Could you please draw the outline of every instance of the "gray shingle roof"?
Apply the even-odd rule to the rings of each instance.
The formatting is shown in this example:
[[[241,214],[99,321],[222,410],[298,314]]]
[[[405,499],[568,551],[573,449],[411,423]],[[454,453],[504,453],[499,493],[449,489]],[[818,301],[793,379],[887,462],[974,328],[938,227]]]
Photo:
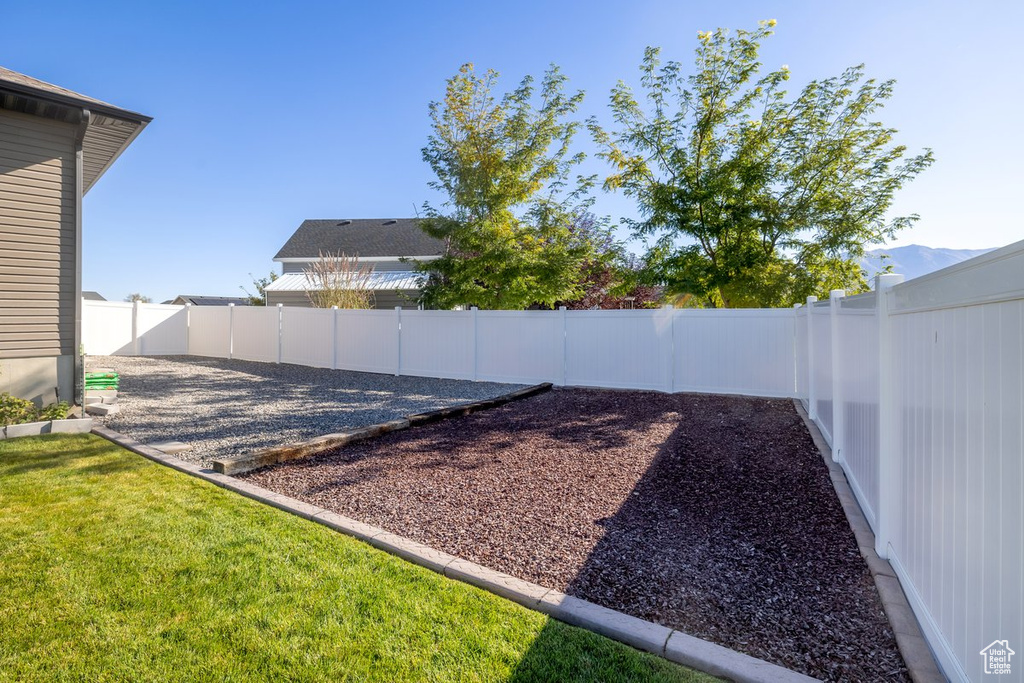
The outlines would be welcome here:
[[[305,220],[276,255],[274,259],[293,258],[317,258],[321,252],[342,253],[364,257],[407,257],[441,255],[444,249],[443,241],[430,237],[420,229],[418,219],[406,218],[402,219],[327,219]]]
[[[225,306],[229,304],[234,304],[240,306],[247,306],[251,304],[247,297],[230,297],[194,295],[180,295],[170,302],[178,305],[189,304],[200,306]]]

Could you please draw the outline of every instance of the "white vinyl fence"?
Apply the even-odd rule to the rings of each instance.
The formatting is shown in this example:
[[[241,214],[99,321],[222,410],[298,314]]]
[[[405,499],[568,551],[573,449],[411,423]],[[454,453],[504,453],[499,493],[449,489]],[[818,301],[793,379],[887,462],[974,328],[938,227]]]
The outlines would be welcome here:
[[[1023,654],[1024,638],[1024,337],[1024,241],[904,284],[900,275],[881,275],[874,292],[848,298],[834,291],[828,302],[814,302],[797,309],[797,369],[809,377],[797,382],[799,396],[829,443],[876,535],[876,551],[891,562],[943,670],[951,680],[986,680],[982,650],[998,639]],[[1012,674],[1000,680],[1021,680],[1024,656],[1011,660]]]
[[[880,275],[875,292],[847,298],[838,290],[826,301],[786,310],[503,311],[325,310],[295,308],[193,307],[84,302],[83,338],[87,354],[189,354],[372,372],[492,381],[720,393],[799,398],[828,441],[876,535],[876,551],[891,562],[945,674],[953,680],[985,680],[981,650],[997,639],[1022,653],[1012,664],[1017,681],[1024,666],[1024,426],[1024,241],[904,284],[900,275]]]
[[[793,310],[686,311],[669,309],[622,311],[502,311],[336,310],[283,307],[217,307],[85,302],[84,345],[90,355],[157,355],[186,354],[403,375],[518,383],[551,382],[564,385],[742,394],[779,397],[795,397],[795,328],[797,317]]]

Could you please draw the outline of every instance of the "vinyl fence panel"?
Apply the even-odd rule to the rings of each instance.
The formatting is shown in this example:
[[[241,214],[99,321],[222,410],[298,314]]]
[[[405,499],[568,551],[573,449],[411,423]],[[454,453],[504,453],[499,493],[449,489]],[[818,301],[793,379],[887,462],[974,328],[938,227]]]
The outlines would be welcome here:
[[[840,455],[848,474],[848,478],[869,523],[875,528],[878,504],[879,452],[879,372],[878,324],[874,293],[842,300],[838,317],[839,342],[841,351],[838,361],[839,375],[835,381],[841,385],[839,409],[844,416],[844,437]]]
[[[809,394],[808,381],[809,373],[808,340],[809,310],[805,305],[795,310],[795,368],[796,376],[795,380],[796,394],[806,410],[809,406],[808,401]]]
[[[133,355],[135,351],[133,332],[133,307],[132,303],[113,302],[83,301],[82,343],[86,353],[92,355]]]
[[[340,310],[336,312],[335,355],[336,368],[357,371],[394,374],[399,372],[398,358],[399,352],[399,313],[394,310]]]
[[[139,354],[144,355],[187,355],[188,323],[188,313],[183,305],[139,304],[137,315],[137,334],[139,338]]]
[[[672,310],[660,309],[629,311],[567,311],[565,344],[566,384],[571,385],[620,388],[649,389],[671,391],[672,347]]]
[[[266,362],[277,362],[279,358],[279,307],[235,306],[232,312],[232,358]]]
[[[796,330],[794,312],[790,309],[773,310],[755,309],[722,310],[689,310],[675,311],[673,316],[675,357],[674,386],[675,391],[685,391],[783,397],[795,396],[794,346]]]
[[[461,379],[473,379],[475,346],[474,333],[474,311],[436,311],[402,310],[401,315],[400,372],[407,375]]]
[[[480,380],[516,383],[537,383],[549,381],[558,384],[564,384],[565,311],[476,311],[476,378]]]
[[[321,368],[330,368],[334,366],[334,355],[335,311],[330,309],[291,307],[284,306],[281,310],[281,362]]]
[[[830,305],[828,300],[816,303],[809,307],[811,331],[810,338],[813,345],[813,365],[810,370],[810,380],[813,384],[816,416],[823,435],[828,443],[832,444],[833,423],[832,406],[832,367],[831,316]]]
[[[933,641],[943,643],[939,650],[956,661],[971,680],[984,680],[980,650],[994,640],[1008,639],[1012,648],[1023,639],[1024,522],[1021,427],[1024,423],[1022,363],[1024,300],[1011,301],[895,315],[893,321],[896,364],[900,369],[898,399],[900,438],[899,523],[893,541],[892,558]]]
[[[231,307],[190,306],[189,314],[188,354],[192,355],[221,358],[228,358],[231,354]]]

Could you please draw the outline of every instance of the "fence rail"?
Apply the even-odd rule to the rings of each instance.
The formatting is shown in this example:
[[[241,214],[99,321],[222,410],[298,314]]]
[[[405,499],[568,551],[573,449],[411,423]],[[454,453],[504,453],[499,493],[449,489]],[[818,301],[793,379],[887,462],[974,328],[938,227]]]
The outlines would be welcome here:
[[[289,308],[186,307],[84,302],[83,336],[89,354],[182,354],[281,362],[362,371],[479,380],[738,394],[799,398],[826,437],[872,527],[878,553],[891,562],[944,673],[953,680],[984,680],[981,649],[999,639],[1024,647],[1024,327],[1024,241],[905,284],[899,275],[880,275],[874,292],[849,298],[835,290],[828,300],[786,310],[646,311],[350,311]]]

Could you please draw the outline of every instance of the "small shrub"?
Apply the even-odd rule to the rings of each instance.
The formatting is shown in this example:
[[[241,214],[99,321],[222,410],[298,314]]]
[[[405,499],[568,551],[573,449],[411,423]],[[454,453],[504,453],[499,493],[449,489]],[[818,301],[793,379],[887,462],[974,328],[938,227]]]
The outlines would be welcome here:
[[[318,308],[329,308],[336,306],[340,309],[369,309],[373,307],[374,293],[369,287],[373,272],[373,265],[360,265],[358,255],[349,257],[341,251],[337,255],[321,252],[318,261],[312,263],[304,272],[312,288],[305,293],[312,306]]]
[[[0,426],[15,425],[38,421],[45,421],[65,419],[70,411],[68,403],[63,401],[53,404],[42,409],[38,409],[32,401],[16,397],[6,393],[0,393]]]
[[[0,393],[0,425],[9,425],[20,424],[34,421],[38,413],[37,409],[31,401],[19,398],[6,393]]]
[[[67,402],[61,400],[61,402],[53,404],[39,411],[37,420],[44,421],[65,419],[69,412],[70,408]]]

